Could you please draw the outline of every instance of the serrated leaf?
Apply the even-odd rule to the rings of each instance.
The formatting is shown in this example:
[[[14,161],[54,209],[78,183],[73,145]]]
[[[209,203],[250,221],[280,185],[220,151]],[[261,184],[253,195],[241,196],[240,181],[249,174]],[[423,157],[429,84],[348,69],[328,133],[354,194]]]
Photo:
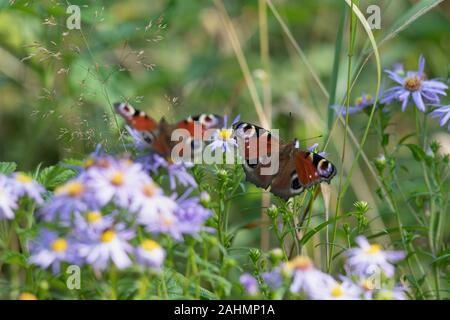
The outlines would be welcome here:
[[[44,186],[48,189],[52,190],[56,187],[66,182],[70,179],[76,175],[75,171],[58,165],[57,166],[53,166],[46,168],[41,171],[37,180]]]
[[[1,260],[5,263],[7,264],[18,265],[22,267],[26,267],[28,266],[27,262],[27,258],[23,255],[17,252],[13,251],[7,251],[2,255]]]
[[[0,162],[0,173],[7,174],[7,175],[12,173],[16,170],[17,166],[17,164],[13,162]]]

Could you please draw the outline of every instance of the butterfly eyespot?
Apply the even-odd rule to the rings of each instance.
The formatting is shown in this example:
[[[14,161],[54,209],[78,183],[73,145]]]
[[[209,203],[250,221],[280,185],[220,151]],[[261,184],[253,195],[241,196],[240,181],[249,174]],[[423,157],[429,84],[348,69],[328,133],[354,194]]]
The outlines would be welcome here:
[[[295,192],[297,193],[298,191],[303,189],[303,187],[300,182],[298,176],[296,172],[294,171],[291,178],[291,191]]]
[[[317,166],[317,169],[320,176],[327,178],[333,173],[333,168],[330,162],[324,159],[320,160]]]
[[[149,144],[153,144],[152,143],[154,139],[153,135],[149,132],[142,132],[142,136],[143,140]]]
[[[240,137],[245,139],[250,138],[255,135],[256,130],[254,126],[250,124],[242,124],[242,125],[237,127],[237,133]]]
[[[116,103],[115,102],[114,107],[119,114],[126,117],[130,117],[134,115],[135,113],[135,109],[129,105],[125,103]]]

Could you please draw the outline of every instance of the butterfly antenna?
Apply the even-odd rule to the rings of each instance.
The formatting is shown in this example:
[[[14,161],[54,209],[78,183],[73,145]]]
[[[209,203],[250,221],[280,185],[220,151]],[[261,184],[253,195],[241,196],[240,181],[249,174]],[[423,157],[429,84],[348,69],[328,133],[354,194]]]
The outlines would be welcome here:
[[[317,136],[316,136],[304,139],[299,139],[299,141],[306,141],[316,139],[323,137],[323,135],[319,135]]]

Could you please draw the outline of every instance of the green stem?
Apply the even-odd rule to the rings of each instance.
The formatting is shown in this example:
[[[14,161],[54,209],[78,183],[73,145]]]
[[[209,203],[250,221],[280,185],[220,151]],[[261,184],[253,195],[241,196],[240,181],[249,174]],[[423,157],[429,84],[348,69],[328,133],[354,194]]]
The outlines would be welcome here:
[[[337,200],[335,214],[336,219],[333,225],[333,229],[331,242],[326,244],[329,246],[328,268],[328,272],[331,272],[331,267],[333,259],[334,244],[335,242],[337,231],[337,219],[339,215],[340,209],[340,205],[342,198],[341,190],[342,190],[343,171],[345,158],[345,153],[347,137],[347,132],[349,121],[349,109],[351,93],[351,64],[353,55],[354,41],[355,41],[354,34],[355,25],[353,20],[354,16],[353,11],[353,0],[350,7],[350,38],[348,50],[348,56],[347,79],[346,105],[345,126],[342,151],[341,166],[339,180],[338,195]]]

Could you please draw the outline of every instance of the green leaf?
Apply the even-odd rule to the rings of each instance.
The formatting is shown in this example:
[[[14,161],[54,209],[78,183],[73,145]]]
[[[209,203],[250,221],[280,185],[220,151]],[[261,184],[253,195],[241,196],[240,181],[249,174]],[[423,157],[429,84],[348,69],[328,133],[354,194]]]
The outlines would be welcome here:
[[[41,171],[37,180],[48,189],[52,190],[58,186],[65,183],[70,179],[76,175],[75,171],[58,165],[46,168]]]
[[[400,17],[396,19],[396,23],[391,27],[387,33],[378,44],[380,46],[385,42],[395,37],[399,33],[404,30],[412,23],[432,9],[444,1],[445,0],[422,0],[417,3],[413,6]]]
[[[26,267],[28,266],[27,262],[27,258],[23,255],[17,252],[13,251],[7,251],[2,255],[1,260],[5,263],[7,264],[18,265],[22,267]]]
[[[412,153],[414,158],[418,161],[421,161],[425,159],[426,158],[426,154],[425,153],[418,145],[412,144],[405,144],[404,146],[408,147]]]
[[[6,174],[10,174],[13,173],[16,169],[17,168],[17,164],[13,162],[0,162],[0,173]]]
[[[351,216],[351,214],[346,214],[344,215],[338,216],[334,218],[332,218],[322,223],[315,227],[304,235],[300,241],[302,245],[306,244],[310,238],[312,238],[314,235],[315,234],[324,228],[328,225],[342,218]]]

